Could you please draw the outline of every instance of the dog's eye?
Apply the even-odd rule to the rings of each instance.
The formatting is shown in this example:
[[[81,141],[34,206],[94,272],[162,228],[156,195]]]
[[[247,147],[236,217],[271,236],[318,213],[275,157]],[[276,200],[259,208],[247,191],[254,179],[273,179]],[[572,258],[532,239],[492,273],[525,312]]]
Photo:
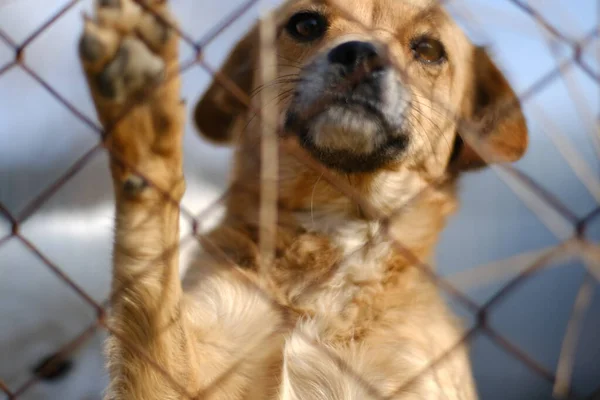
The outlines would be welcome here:
[[[291,36],[301,41],[312,41],[321,38],[325,33],[327,29],[327,20],[322,14],[315,12],[305,11],[296,14],[291,17],[287,24],[286,29]]]
[[[424,63],[430,64],[434,64],[439,63],[446,59],[446,53],[443,44],[439,41],[435,39],[427,37],[424,37],[414,40],[411,45],[411,48],[416,59]]]

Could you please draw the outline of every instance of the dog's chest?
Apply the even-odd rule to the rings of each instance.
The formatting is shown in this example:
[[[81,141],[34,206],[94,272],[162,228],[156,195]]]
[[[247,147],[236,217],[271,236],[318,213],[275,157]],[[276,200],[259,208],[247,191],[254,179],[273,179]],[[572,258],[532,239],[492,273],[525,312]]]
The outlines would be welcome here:
[[[309,234],[299,238],[293,249],[295,259],[300,260],[293,268],[298,272],[286,284],[286,295],[293,306],[318,319],[323,323],[337,325],[329,327],[339,330],[352,330],[357,319],[369,309],[371,301],[381,289],[391,248],[389,241],[380,232],[381,228],[379,223],[359,220],[350,220],[335,214],[320,214],[300,213],[295,216]]]

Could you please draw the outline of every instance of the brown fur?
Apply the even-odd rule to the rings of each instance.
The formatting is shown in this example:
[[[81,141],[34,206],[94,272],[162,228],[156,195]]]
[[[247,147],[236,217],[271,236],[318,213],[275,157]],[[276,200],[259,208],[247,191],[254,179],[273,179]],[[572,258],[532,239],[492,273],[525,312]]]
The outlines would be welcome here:
[[[414,96],[420,100],[420,110],[411,114],[415,140],[403,159],[369,173],[345,174],[329,170],[333,177],[348,184],[387,224],[370,215],[316,172],[291,155],[299,150],[293,139],[284,141],[279,163],[278,218],[274,265],[262,272],[259,247],[260,123],[250,117],[259,105],[255,97],[250,107],[214,82],[193,113],[201,132],[215,142],[235,142],[236,150],[231,193],[226,202],[227,212],[220,225],[199,241],[204,245],[182,283],[178,276],[179,203],[184,191],[181,142],[185,109],[180,100],[176,35],[130,0],[123,0],[118,7],[98,7],[96,20],[87,22],[81,46],[82,60],[101,122],[110,130],[107,139],[116,198],[113,299],[107,355],[111,381],[108,399],[382,399],[476,399],[466,347],[458,344],[463,333],[420,262],[430,263],[439,234],[456,206],[456,180],[462,171],[484,165],[486,161],[512,161],[522,156],[527,144],[525,122],[511,87],[483,50],[475,48],[442,10],[425,0],[348,0],[335,7],[333,0],[291,1],[276,10],[276,22],[281,25],[297,9],[324,9],[332,20],[328,35],[320,44],[300,47],[280,32],[275,46],[279,55],[301,66],[347,34],[387,41],[390,60],[409,76]],[[257,86],[258,28],[254,28],[236,47],[220,72],[247,93]],[[406,43],[418,29],[433,30],[448,41],[449,61],[434,79],[429,72],[411,62]],[[169,20],[166,4],[150,1],[149,6]],[[281,66],[278,75],[290,73],[290,67]],[[146,89],[154,83],[160,85],[154,93]],[[452,115],[462,116],[465,124],[458,124]],[[283,111],[289,102],[285,99],[278,107]],[[279,93],[294,84],[278,86]],[[378,28],[371,33],[363,25]],[[472,126],[484,127],[474,134]]]

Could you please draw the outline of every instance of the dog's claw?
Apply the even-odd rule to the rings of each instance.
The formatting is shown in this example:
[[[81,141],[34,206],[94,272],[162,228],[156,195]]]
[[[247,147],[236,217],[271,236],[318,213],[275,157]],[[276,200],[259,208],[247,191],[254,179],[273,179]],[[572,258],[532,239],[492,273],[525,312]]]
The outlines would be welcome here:
[[[85,61],[90,62],[95,62],[99,60],[103,55],[105,51],[105,47],[101,41],[91,34],[87,33],[82,36],[79,45],[79,51],[81,56]]]
[[[98,75],[96,83],[99,94],[106,98],[112,99],[116,97],[117,91],[115,83],[111,76],[108,69]]]
[[[139,194],[143,190],[148,186],[147,181],[143,178],[137,175],[130,175],[123,184],[123,189],[125,193],[131,196]]]

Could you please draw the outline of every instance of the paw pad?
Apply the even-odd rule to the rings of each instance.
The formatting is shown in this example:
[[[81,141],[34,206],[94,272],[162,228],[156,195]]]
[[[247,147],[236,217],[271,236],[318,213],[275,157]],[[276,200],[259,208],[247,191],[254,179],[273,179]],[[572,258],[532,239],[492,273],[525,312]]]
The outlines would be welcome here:
[[[155,55],[140,41],[134,38],[126,38],[119,49],[113,61],[107,65],[105,69],[100,73],[97,80],[98,90],[103,96],[119,102],[123,101],[126,96],[132,95],[159,82],[163,78],[164,63],[159,57]]]
[[[164,77],[167,62],[178,61],[172,56],[166,56],[162,51],[172,36],[172,29],[167,21],[171,20],[165,6],[153,6],[155,12],[147,12],[133,0],[97,0],[97,19],[87,20],[85,30],[79,44],[79,52],[93,87],[99,96],[119,104],[145,90],[159,83]]]

